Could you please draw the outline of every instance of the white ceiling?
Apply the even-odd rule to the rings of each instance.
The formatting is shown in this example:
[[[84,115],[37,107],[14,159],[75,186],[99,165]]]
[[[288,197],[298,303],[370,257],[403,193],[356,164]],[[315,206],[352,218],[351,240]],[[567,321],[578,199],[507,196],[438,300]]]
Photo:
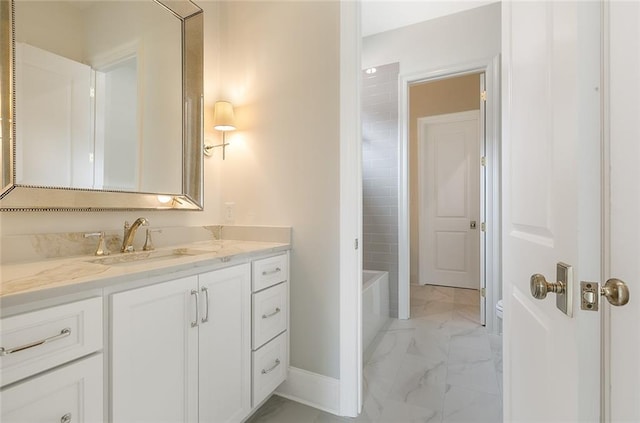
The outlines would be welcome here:
[[[495,2],[496,0],[417,0],[411,1],[403,0],[363,0],[361,8],[362,22],[362,37],[421,22],[443,16],[471,9]]]

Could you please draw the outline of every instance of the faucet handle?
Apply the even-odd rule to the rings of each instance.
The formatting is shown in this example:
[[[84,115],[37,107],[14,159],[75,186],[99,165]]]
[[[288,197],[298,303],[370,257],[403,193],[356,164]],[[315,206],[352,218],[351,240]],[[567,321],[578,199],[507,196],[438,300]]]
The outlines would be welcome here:
[[[102,256],[109,255],[110,253],[105,244],[105,232],[103,231],[99,231],[101,232],[87,233],[84,234],[84,238],[93,237],[99,237],[98,245],[94,254],[97,256]]]
[[[155,247],[153,246],[151,234],[154,233],[162,233],[162,229],[146,229],[146,239],[143,248],[144,251],[151,251],[155,249]]]

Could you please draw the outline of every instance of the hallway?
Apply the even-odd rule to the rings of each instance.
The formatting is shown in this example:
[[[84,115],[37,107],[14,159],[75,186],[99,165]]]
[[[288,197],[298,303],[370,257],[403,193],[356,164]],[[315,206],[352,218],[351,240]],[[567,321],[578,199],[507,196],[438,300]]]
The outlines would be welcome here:
[[[502,340],[500,336],[489,335],[479,323],[478,291],[444,287],[411,285],[411,320],[391,319],[387,328],[379,333],[369,357],[365,357],[364,382],[364,405],[362,414],[356,419],[342,418],[275,396],[262,407],[249,422],[253,423],[292,423],[369,422],[373,423],[436,422],[471,422],[496,423],[502,421]]]

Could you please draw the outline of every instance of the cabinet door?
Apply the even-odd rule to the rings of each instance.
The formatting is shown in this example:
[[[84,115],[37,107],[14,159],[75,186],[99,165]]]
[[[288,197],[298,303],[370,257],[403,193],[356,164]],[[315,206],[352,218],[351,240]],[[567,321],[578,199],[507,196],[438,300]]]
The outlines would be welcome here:
[[[65,366],[5,389],[0,394],[2,409],[0,420],[5,423],[36,422],[92,423],[103,421],[103,365],[102,354],[98,354],[69,365]]]
[[[195,301],[198,285],[196,276],[176,280],[116,294],[111,297],[112,317],[112,381],[111,385],[112,405],[112,420],[117,423],[132,422],[196,422],[198,418],[197,402],[198,376],[198,327],[191,325],[197,321]]]
[[[200,359],[199,395],[200,423],[222,423],[239,422],[251,412],[251,339],[250,332],[251,328],[250,287],[250,264],[246,264],[199,275],[202,305],[199,345]]]

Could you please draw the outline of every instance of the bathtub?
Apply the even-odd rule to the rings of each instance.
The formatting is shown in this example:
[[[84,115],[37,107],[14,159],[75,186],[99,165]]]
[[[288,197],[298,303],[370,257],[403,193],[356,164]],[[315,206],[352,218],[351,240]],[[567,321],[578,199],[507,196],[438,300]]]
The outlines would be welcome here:
[[[363,270],[363,290],[362,295],[363,331],[363,350],[366,357],[369,348],[374,340],[378,332],[387,324],[389,317],[389,281],[388,272],[384,271],[379,271]]]

